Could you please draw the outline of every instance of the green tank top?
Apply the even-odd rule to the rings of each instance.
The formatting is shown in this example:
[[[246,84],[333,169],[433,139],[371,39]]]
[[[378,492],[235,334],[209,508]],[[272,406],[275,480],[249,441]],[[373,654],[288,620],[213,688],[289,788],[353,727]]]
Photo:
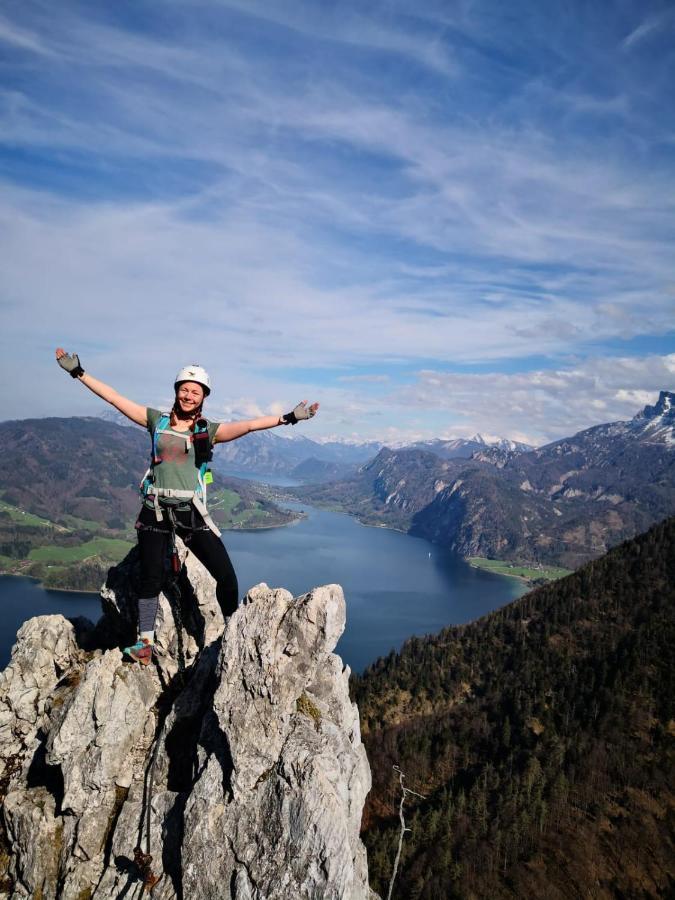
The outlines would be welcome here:
[[[191,432],[177,432],[168,426],[158,436],[156,443],[156,458],[152,467],[153,482],[158,488],[178,490],[195,491],[200,487],[198,478],[199,470],[195,463],[195,453]],[[152,437],[158,422],[165,413],[153,408],[147,408],[147,429]],[[210,440],[213,444],[219,424],[207,421],[207,428]],[[189,506],[189,501],[165,498],[161,502],[183,507]],[[149,507],[153,507],[153,503],[146,498],[143,503]]]

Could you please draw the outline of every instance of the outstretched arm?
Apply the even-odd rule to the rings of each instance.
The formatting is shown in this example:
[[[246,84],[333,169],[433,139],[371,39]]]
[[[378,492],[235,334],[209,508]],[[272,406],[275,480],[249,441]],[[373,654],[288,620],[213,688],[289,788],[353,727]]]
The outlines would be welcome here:
[[[95,378],[90,374],[82,371],[74,376],[95,394],[113,406],[130,420],[143,427],[147,427],[147,409],[119,394],[115,389]],[[56,350],[56,360],[62,368],[71,373],[81,368],[79,360],[76,354],[67,354],[61,347]]]
[[[227,442],[234,440],[254,431],[265,430],[283,425],[294,424],[298,421],[313,417],[319,408],[318,402],[306,408],[306,400],[295,407],[293,411],[283,416],[269,416],[229,423],[220,424],[215,435],[214,443]]]

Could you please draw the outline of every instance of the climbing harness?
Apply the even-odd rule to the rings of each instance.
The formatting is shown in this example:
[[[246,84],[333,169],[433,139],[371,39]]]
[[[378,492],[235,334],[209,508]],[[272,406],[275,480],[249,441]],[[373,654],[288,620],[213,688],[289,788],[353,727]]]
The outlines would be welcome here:
[[[199,513],[210,530],[218,537],[222,535],[206,508],[207,487],[213,480],[209,464],[213,454],[211,442],[209,438],[207,421],[202,418],[196,421],[194,432],[181,435],[185,441],[185,453],[189,452],[190,444],[194,446],[198,486],[195,491],[158,487],[154,482],[154,467],[161,462],[158,450],[158,442],[161,434],[168,429],[170,422],[170,413],[162,413],[156,424],[152,437],[152,455],[151,464],[142,479],[140,487],[143,498],[151,502],[158,522],[162,522],[162,513],[161,498],[189,501]]]

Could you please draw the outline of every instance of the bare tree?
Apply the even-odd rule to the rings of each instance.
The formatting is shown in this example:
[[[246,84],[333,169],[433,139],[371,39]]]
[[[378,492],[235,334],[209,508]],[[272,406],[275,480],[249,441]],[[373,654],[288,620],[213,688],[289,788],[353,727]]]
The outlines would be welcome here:
[[[397,851],[387,897],[387,900],[391,900],[395,880],[401,855],[403,838],[405,833],[411,829],[407,828],[405,824],[404,811],[404,804],[408,794],[416,796],[422,799],[427,799],[424,796],[405,787],[403,783],[405,776],[398,766],[394,765],[393,768],[398,774],[401,791],[401,798],[399,806],[399,815],[401,827]]]

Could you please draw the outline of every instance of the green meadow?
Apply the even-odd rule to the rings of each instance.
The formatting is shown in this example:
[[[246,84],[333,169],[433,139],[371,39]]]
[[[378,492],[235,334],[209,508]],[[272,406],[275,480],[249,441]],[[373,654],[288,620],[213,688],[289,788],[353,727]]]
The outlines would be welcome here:
[[[57,563],[68,563],[77,562],[93,556],[98,556],[113,561],[119,561],[127,554],[133,545],[126,541],[119,539],[99,537],[76,546],[65,547],[52,545],[35,548],[30,551],[28,558],[36,562]]]
[[[478,557],[471,557],[466,560],[473,566],[497,574],[524,579],[530,581],[541,579],[553,581],[570,574],[570,570],[559,567],[549,566],[532,566],[506,561],[494,560]]]

